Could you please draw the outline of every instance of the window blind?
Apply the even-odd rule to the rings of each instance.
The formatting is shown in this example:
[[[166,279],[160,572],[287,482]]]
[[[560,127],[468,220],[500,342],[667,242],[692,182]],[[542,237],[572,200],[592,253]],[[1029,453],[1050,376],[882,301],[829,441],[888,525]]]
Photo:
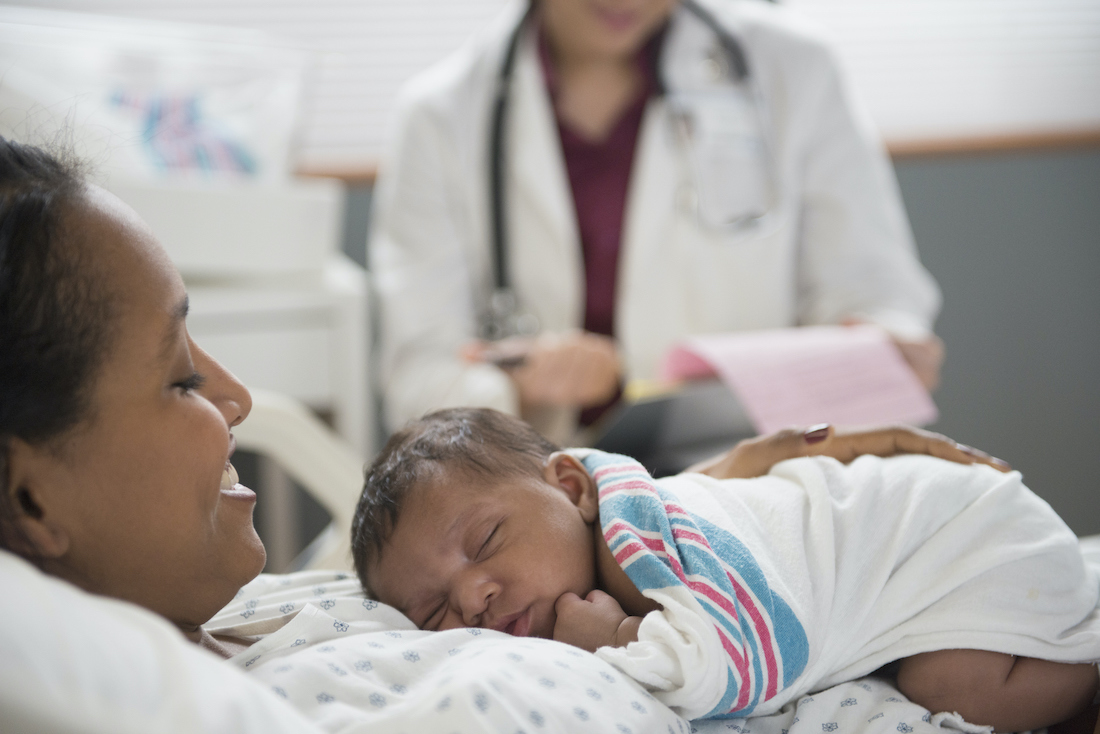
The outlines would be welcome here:
[[[835,40],[841,61],[887,141],[895,146],[922,141],[1100,130],[1100,3],[1095,0],[786,0],[785,5],[812,18]],[[298,167],[348,173],[375,165],[386,139],[389,117],[397,90],[412,75],[450,53],[501,10],[507,0],[23,0],[26,6],[261,29],[311,47],[316,62],[304,102]]]
[[[1095,0],[787,0],[786,4],[818,21],[834,40],[843,65],[888,142],[896,145],[933,140],[1090,131],[1100,131],[1100,3]]]

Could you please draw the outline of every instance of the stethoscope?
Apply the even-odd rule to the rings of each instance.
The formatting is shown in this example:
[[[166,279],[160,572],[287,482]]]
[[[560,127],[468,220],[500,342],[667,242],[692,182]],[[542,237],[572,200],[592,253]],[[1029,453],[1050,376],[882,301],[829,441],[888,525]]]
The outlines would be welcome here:
[[[496,81],[490,129],[489,159],[490,220],[492,243],[492,266],[494,278],[494,289],[489,301],[479,320],[481,338],[491,341],[517,336],[532,336],[538,333],[540,326],[536,316],[521,307],[509,282],[508,271],[508,242],[506,222],[504,129],[506,121],[517,48],[524,29],[535,5],[532,1],[509,38]],[[722,57],[709,59],[712,76],[729,78],[741,87],[751,90],[749,68],[742,46],[734,36],[720,24],[711,12],[693,0],[682,0],[680,6],[697,18],[714,34],[720,47]],[[765,204],[732,217],[720,218],[711,225],[732,229],[744,229],[757,225],[767,217],[774,199],[774,179],[769,177],[768,184],[769,195]],[[673,111],[674,126],[681,140],[690,145],[693,134],[693,122],[683,109]],[[688,192],[682,205],[699,210],[699,201],[694,192]],[[658,76],[658,93],[667,97],[668,88],[659,71]],[[758,100],[751,99],[756,124],[760,126]],[[761,133],[759,143],[767,157],[766,138]]]

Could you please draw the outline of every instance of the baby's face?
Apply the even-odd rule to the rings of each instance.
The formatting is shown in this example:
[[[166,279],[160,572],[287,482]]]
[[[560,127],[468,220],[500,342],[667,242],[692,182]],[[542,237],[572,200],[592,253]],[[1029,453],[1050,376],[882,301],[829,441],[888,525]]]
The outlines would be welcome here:
[[[545,479],[530,475],[506,477],[500,480],[471,479],[457,472],[414,488],[405,501],[398,522],[380,555],[368,567],[367,579],[378,600],[400,609],[421,629],[441,630],[462,627],[490,628],[520,636],[552,637],[556,620],[555,603],[562,594],[570,591],[583,597],[596,586],[594,523],[597,517],[594,486],[578,494],[576,484],[588,476],[572,457],[556,454],[576,466],[563,486],[556,473],[559,467],[547,466]]]

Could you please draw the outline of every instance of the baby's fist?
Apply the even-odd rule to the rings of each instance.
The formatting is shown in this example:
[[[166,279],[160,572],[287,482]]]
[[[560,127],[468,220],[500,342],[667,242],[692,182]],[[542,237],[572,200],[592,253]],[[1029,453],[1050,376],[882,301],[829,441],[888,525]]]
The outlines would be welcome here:
[[[556,620],[553,636],[555,640],[561,641],[592,652],[603,646],[620,646],[636,639],[637,625],[628,622],[633,619],[641,622],[639,618],[628,617],[614,597],[595,589],[584,600],[574,593],[568,592],[559,597],[555,604]],[[621,632],[627,633],[630,639],[621,639]]]

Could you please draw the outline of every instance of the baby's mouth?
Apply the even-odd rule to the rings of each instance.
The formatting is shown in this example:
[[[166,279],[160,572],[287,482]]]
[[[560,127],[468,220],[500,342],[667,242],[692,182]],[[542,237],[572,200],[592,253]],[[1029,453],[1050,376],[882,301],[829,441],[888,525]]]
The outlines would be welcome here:
[[[220,489],[223,491],[232,490],[239,482],[239,476],[232,464],[227,462],[225,469],[223,471],[220,482]]]
[[[522,613],[503,627],[502,631],[510,635],[525,637],[531,635],[531,611],[529,607]]]

